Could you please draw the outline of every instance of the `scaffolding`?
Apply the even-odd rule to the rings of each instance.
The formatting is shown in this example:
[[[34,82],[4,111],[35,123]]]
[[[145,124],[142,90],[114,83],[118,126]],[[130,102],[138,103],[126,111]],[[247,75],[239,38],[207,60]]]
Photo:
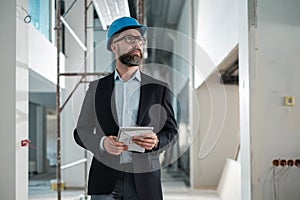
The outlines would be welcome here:
[[[110,73],[96,72],[92,73],[87,71],[87,44],[88,40],[87,35],[87,29],[91,27],[87,27],[88,17],[88,11],[91,6],[94,0],[90,0],[88,5],[88,0],[84,0],[84,44],[80,41],[76,35],[68,25],[65,21],[64,18],[74,6],[77,1],[78,0],[74,0],[66,12],[61,16],[61,0],[56,0],[56,24],[55,28],[56,34],[57,60],[57,73],[56,96],[56,103],[57,125],[57,170],[56,174],[57,182],[57,199],[61,200],[62,185],[61,170],[70,167],[83,163],[84,163],[84,172],[85,182],[84,189],[85,187],[84,199],[87,200],[87,150],[85,150],[85,158],[63,166],[61,164],[61,114],[66,105],[69,101],[78,87],[82,83],[88,83],[87,76],[106,76]],[[62,24],[64,24],[71,33],[74,38],[82,48],[84,51],[84,71],[79,73],[60,73],[60,62],[61,42],[62,38],[61,37]],[[69,95],[61,106],[60,78],[68,76],[77,76],[81,78],[74,87]],[[136,0],[136,12],[138,20],[141,24],[144,20],[144,0]]]

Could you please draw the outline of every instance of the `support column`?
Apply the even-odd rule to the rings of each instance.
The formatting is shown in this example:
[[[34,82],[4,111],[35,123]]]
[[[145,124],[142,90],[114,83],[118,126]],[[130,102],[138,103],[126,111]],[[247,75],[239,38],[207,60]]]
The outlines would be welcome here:
[[[16,85],[16,0],[11,0],[9,1],[0,1],[0,12],[2,17],[0,17],[0,26],[2,27],[0,33],[0,43],[5,50],[1,51],[0,58],[1,62],[0,85],[1,96],[0,101],[0,134],[1,138],[0,153],[0,157],[2,161],[0,167],[0,185],[1,185],[0,189],[1,199],[16,199],[16,125],[15,127],[16,119],[16,95],[15,91]]]

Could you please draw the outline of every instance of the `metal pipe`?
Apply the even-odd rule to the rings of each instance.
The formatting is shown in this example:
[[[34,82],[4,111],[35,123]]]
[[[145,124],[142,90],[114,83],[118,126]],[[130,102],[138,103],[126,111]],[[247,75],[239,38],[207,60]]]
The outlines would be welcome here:
[[[87,21],[88,7],[87,0],[85,0],[84,3],[84,46],[86,47],[86,51],[84,51],[84,73],[88,72],[87,71]]]
[[[76,72],[74,73],[60,73],[59,76],[106,76],[110,74],[111,73],[105,72],[94,72],[80,73],[81,72],[77,73]]]
[[[87,177],[87,154],[85,151],[85,158],[81,160],[75,162],[61,167],[61,125],[60,127],[61,121],[61,113],[67,103],[79,85],[78,84],[88,82],[85,80],[86,76],[94,76],[96,75],[101,76],[105,76],[111,73],[87,73],[87,64],[86,60],[87,56],[87,47],[86,49],[87,43],[87,11],[91,4],[87,5],[87,0],[85,0],[85,44],[84,46],[74,32],[61,15],[61,0],[56,0],[57,9],[56,12],[56,25],[55,29],[56,33],[57,60],[57,76],[56,93],[56,97],[57,131],[57,167],[56,171],[57,185],[57,200],[61,200],[61,170],[78,164],[84,162],[85,162],[85,177]],[[62,21],[66,27],[85,52],[84,54],[85,60],[84,73],[60,73],[60,61],[61,41],[61,37]],[[60,95],[60,76],[82,76],[79,82],[75,87],[61,108]],[[75,0],[70,7],[65,15],[69,12],[77,0]],[[86,191],[85,193],[85,199],[87,199]],[[87,184],[85,181],[85,189]]]
[[[85,159],[81,159],[77,161],[71,163],[61,166],[61,170],[75,166],[82,163],[86,163],[87,162],[87,158],[83,158]]]
[[[75,87],[71,92],[67,98],[65,102],[59,110],[62,111],[63,110],[65,106],[68,102],[74,93],[75,91],[78,87],[81,82],[85,77],[86,76],[82,76],[79,82],[77,83]]]
[[[136,5],[137,9],[137,16],[139,23],[142,23],[143,25],[144,21],[144,0],[137,0],[137,7]]]
[[[57,57],[57,73],[56,96],[57,124],[57,200],[61,200],[61,147],[60,120],[60,76],[58,76],[60,73],[60,41],[61,37],[60,33],[61,29],[61,0],[56,0],[57,9],[56,18],[56,37]]]
[[[89,6],[87,3],[87,0],[85,0],[84,3],[84,15],[85,13],[84,28],[85,46],[88,47],[87,42],[88,37],[87,36],[87,23],[88,19],[87,18]],[[88,166],[86,161],[84,164],[84,175],[85,179],[84,186],[85,190],[84,195],[85,200],[87,200],[87,170]],[[87,71],[87,51],[85,51],[84,54],[84,72],[86,75]],[[87,158],[87,150],[84,150],[84,156],[86,160]],[[85,92],[86,90],[86,85],[84,85],[85,87]],[[83,80],[86,81],[86,79]],[[85,75],[84,77],[86,77]]]

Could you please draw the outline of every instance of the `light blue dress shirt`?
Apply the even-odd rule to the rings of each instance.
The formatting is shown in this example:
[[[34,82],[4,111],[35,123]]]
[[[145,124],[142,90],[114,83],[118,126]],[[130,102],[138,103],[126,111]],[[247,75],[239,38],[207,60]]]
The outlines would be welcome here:
[[[115,78],[114,76],[115,84],[114,91],[115,97],[116,107],[118,119],[118,123],[120,127],[129,127],[136,126],[137,117],[140,98],[140,89],[141,77],[140,72],[138,69],[135,73],[132,78],[125,82],[120,76],[116,69],[115,72]],[[132,153],[127,151],[121,153],[120,158],[120,163],[128,163],[132,162]]]
[[[127,127],[136,126],[137,117],[140,98],[140,89],[141,77],[140,72],[138,69],[135,73],[132,78],[125,82],[120,76],[117,71],[116,69],[115,71],[115,85],[114,90],[116,106],[118,121],[119,126]]]
[[[115,70],[114,79],[114,91],[118,123],[120,127],[129,127],[136,126],[137,117],[138,113],[138,109],[140,98],[141,75],[139,70],[136,71],[132,78],[125,82],[120,76],[117,70]],[[120,158],[120,163],[128,163],[132,162],[132,153],[130,152],[126,151],[121,153]],[[104,149],[103,144],[105,137],[103,137],[100,143],[101,149]]]

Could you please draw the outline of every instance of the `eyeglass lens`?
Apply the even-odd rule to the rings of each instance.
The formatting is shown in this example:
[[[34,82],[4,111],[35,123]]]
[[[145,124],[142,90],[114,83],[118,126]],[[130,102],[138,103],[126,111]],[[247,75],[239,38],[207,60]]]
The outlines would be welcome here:
[[[146,39],[142,37],[138,36],[126,35],[121,38],[115,41],[114,43],[118,42],[124,39],[125,42],[129,44],[135,44],[133,43],[137,42],[141,45],[144,45],[146,43]]]
[[[145,39],[139,36],[135,36],[127,35],[128,36],[124,36],[125,42],[129,44],[132,44],[136,42],[137,41],[138,43],[142,45],[145,44]]]

